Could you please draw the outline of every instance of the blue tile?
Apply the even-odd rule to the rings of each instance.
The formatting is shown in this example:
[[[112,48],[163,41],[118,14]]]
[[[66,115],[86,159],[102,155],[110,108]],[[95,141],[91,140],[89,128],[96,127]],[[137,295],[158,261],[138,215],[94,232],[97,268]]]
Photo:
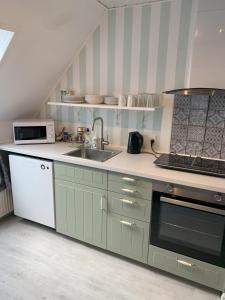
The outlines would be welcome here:
[[[203,110],[207,110],[208,108],[209,101],[209,97],[207,96],[195,95],[197,96],[192,96],[191,101],[191,109]]]
[[[181,154],[185,154],[186,144],[187,143],[186,140],[171,139],[170,150],[172,152]]]
[[[175,108],[173,114],[173,124],[178,125],[188,125],[189,119],[189,113],[190,113],[189,109],[185,109]]]
[[[207,127],[213,127],[224,128],[225,124],[225,120],[224,113],[225,111],[219,111],[211,110],[208,112]]]
[[[188,141],[187,143],[186,150],[186,154],[193,155],[201,156],[203,149],[203,142],[196,142]]]
[[[190,112],[189,125],[200,126],[205,126],[206,122],[207,112],[206,110],[191,110]]]
[[[205,127],[203,126],[189,126],[188,129],[188,138],[187,136],[188,141],[190,141],[203,142],[204,140],[205,131]]]
[[[224,130],[222,128],[212,127],[207,127],[206,129],[205,142],[207,143],[216,144],[220,144],[222,143],[223,135]]]
[[[202,156],[206,157],[219,158],[220,158],[221,154],[221,144],[205,143],[204,142]]]

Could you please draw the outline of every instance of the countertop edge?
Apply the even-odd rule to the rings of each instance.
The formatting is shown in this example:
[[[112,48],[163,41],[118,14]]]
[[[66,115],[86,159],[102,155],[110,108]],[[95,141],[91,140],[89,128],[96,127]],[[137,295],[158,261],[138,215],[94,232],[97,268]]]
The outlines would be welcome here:
[[[125,155],[124,151],[120,154],[105,162],[98,162],[84,159],[80,158],[73,158],[65,156],[61,153],[57,154],[52,154],[54,153],[47,154],[43,152],[36,151],[32,148],[32,150],[23,148],[17,147],[13,144],[0,144],[0,150],[18,154],[25,155],[33,157],[37,157],[41,159],[47,159],[60,162],[73,164],[100,169],[107,171],[117,172],[153,180],[161,181],[169,183],[177,184],[191,187],[196,188],[218,192],[225,193],[225,179],[216,177],[210,178],[210,176],[203,175],[190,173],[179,171],[160,168],[154,165],[152,160],[149,166],[149,173],[143,172],[137,169],[132,170],[121,167],[123,166],[118,167],[116,164],[117,161],[122,160],[121,154]],[[221,186],[215,186],[214,182],[219,180],[222,183]],[[200,182],[192,179],[194,178],[198,178]],[[207,180],[212,182],[211,184],[207,184]],[[191,179],[187,180],[188,177],[194,177]],[[171,173],[175,177],[171,177]],[[156,174],[161,172],[163,174]],[[35,147],[33,144],[32,147]],[[170,176],[166,175],[170,174]]]

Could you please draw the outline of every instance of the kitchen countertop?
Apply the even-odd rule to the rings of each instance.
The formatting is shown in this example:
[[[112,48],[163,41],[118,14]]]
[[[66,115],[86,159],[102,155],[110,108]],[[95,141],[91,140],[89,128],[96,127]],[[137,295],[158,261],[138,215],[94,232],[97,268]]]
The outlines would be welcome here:
[[[112,171],[123,173],[166,182],[173,183],[209,190],[225,193],[225,179],[211,176],[202,175],[179,171],[166,169],[158,167],[154,164],[155,157],[149,154],[141,154],[135,155],[129,154],[124,151],[112,158],[104,162],[100,162],[67,156],[63,155],[75,149],[69,144],[65,143],[26,145],[17,145],[13,144],[4,144],[0,145],[0,149],[6,151],[42,158],[74,164],[97,168]]]

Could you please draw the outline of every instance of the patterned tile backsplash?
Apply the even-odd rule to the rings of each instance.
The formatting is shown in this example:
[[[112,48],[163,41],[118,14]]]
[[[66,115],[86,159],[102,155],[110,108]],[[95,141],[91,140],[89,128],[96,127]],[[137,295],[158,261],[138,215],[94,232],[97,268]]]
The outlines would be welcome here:
[[[193,155],[199,155],[207,157],[218,158],[225,159],[225,97],[219,96],[210,97],[206,96],[180,96],[176,95],[174,105],[172,129],[170,150],[177,153]]]

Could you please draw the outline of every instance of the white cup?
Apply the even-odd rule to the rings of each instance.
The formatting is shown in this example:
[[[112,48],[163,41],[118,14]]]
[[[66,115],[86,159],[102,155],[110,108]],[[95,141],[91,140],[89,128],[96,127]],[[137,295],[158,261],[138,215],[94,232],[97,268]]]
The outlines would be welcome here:
[[[127,105],[127,101],[126,96],[122,95],[121,94],[118,98],[118,106],[126,106]]]
[[[146,107],[146,103],[147,99],[146,98],[146,94],[138,94],[137,99],[137,106],[140,107]]]
[[[135,95],[128,95],[127,100],[127,106],[130,107],[136,107],[137,105],[137,96]]]

